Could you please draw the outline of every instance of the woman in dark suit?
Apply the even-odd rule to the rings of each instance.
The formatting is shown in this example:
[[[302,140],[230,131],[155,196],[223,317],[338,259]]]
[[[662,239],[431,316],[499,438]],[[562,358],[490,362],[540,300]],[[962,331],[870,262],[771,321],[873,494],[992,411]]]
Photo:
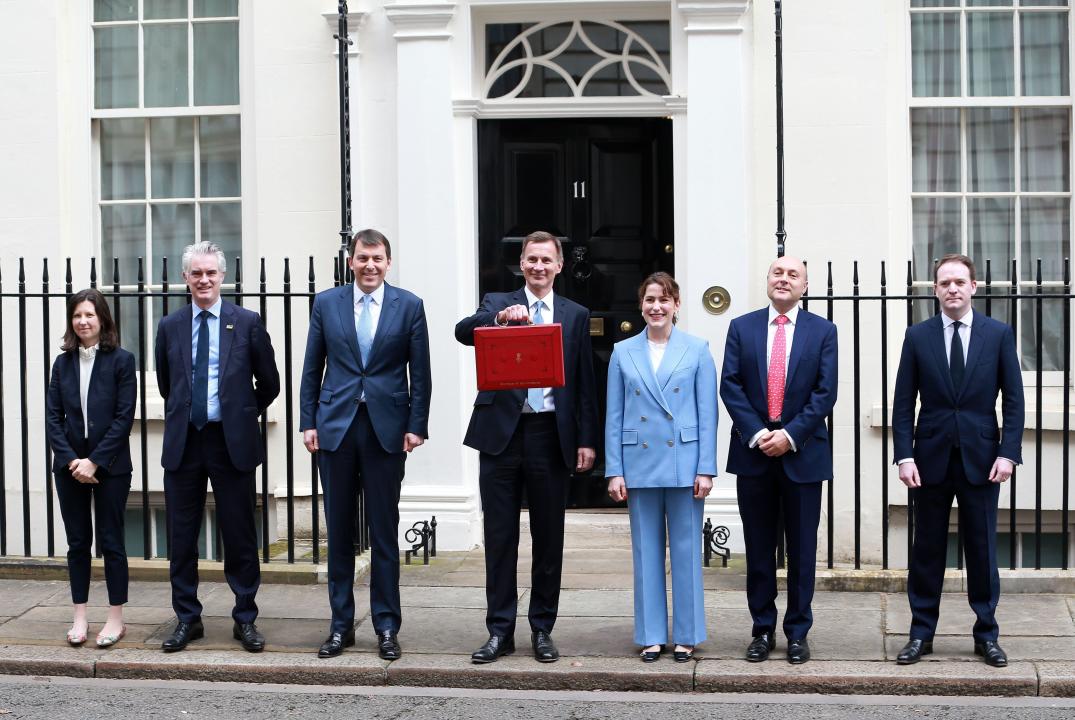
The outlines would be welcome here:
[[[627,501],[631,527],[634,579],[635,637],[643,662],[656,662],[668,641],[668,615],[665,576],[666,539],[671,562],[674,658],[678,663],[691,660],[696,646],[707,638],[702,578],[701,542],[703,506],[716,474],[717,385],[715,364],[706,341],[674,328],[680,305],[679,286],[669,273],[657,272],[648,276],[639,288],[639,304],[646,326],[644,331],[615,345],[608,372],[605,436],[606,468],[609,495],[616,501]]]
[[[123,524],[132,471],[129,443],[136,398],[134,355],[118,346],[118,335],[104,296],[94,288],[75,293],[67,302],[67,321],[61,353],[54,362],[47,400],[47,434],[53,453],[57,493],[67,536],[69,570],[74,618],[66,640],[72,645],[81,645],[87,638],[86,606],[89,591],[93,529],[91,498],[95,509],[99,547],[102,553],[110,608],[107,621],[95,640],[98,647],[112,646],[126,634],[122,607],[127,601],[128,573]]]

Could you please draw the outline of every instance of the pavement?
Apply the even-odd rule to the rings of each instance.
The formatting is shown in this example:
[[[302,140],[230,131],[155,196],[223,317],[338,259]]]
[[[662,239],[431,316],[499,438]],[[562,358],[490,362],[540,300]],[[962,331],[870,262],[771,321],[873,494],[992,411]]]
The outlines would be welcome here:
[[[819,590],[814,601],[815,624],[809,638],[814,660],[796,667],[785,662],[783,637],[768,663],[750,664],[741,658],[751,631],[740,559],[721,569],[717,560],[704,574],[709,639],[698,647],[695,661],[677,664],[667,655],[654,664],[642,664],[633,643],[631,555],[626,517],[613,514],[571,514],[568,521],[560,612],[553,635],[563,656],[559,662],[541,665],[531,657],[527,619],[530,549],[525,540],[520,549],[518,652],[491,665],[472,665],[468,655],[485,641],[483,551],[440,553],[426,567],[419,562],[401,568],[403,624],[399,637],[404,653],[399,661],[379,660],[369,616],[368,584],[356,582],[356,646],[337,658],[319,661],[315,651],[329,630],[326,585],[296,583],[296,572],[282,572],[283,582],[264,582],[258,595],[259,625],[269,644],[262,654],[245,653],[231,635],[231,592],[225,583],[203,582],[201,590],[206,636],[179,653],[163,654],[158,647],[174,626],[169,584],[158,580],[132,580],[126,612],[128,636],[115,647],[100,651],[91,640],[105,619],[107,600],[103,581],[93,581],[90,598],[90,643],[81,648],[69,648],[63,639],[70,622],[70,595],[65,579],[32,579],[25,565],[17,576],[0,580],[0,674],[336,685],[568,690],[1075,697],[1075,594],[1026,592],[1042,584],[1007,577],[1004,584],[1023,592],[1004,591],[998,611],[1002,644],[1011,659],[1007,669],[990,668],[974,655],[970,629],[975,619],[960,591],[944,595],[934,654],[915,666],[897,667],[893,658],[906,641],[910,615],[905,594],[890,591],[894,576],[866,591]],[[945,586],[959,591],[962,578],[954,572]],[[820,587],[843,587],[848,583],[823,581]],[[203,577],[214,577],[220,568],[207,567]]]

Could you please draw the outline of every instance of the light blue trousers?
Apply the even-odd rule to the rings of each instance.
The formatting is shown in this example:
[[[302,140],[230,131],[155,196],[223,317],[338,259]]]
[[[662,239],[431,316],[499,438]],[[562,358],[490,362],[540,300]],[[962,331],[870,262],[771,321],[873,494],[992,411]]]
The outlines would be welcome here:
[[[668,643],[668,612],[666,598],[665,564],[666,536],[671,562],[673,619],[673,643],[693,647],[706,640],[706,627],[702,575],[702,521],[704,501],[693,499],[693,487],[629,489],[628,504],[631,527],[634,575],[635,643],[642,647]]]

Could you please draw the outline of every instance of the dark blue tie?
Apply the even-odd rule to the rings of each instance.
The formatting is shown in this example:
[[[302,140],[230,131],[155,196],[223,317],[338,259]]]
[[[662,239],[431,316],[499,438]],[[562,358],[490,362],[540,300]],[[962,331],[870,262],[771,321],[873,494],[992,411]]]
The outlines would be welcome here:
[[[952,322],[953,334],[950,346],[950,371],[951,379],[955,390],[958,394],[962,386],[965,373],[965,361],[962,341],[960,337],[959,330],[962,324],[959,320]]]
[[[209,356],[210,350],[208,320],[211,314],[208,310],[203,310],[198,314],[201,321],[198,332],[197,350],[194,367],[190,421],[200,431],[207,424],[208,398]]]

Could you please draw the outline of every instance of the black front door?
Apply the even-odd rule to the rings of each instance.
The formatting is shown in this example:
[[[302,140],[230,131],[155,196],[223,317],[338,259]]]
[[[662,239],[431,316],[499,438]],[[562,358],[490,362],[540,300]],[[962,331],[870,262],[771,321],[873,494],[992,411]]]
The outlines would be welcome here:
[[[523,238],[535,230],[546,230],[561,238],[566,262],[553,290],[591,309],[591,335],[598,386],[600,419],[603,424],[607,367],[614,343],[642,330],[636,288],[646,275],[657,270],[674,271],[672,199],[671,121],[661,118],[565,120],[479,120],[479,294],[512,290],[522,285],[519,259]],[[600,442],[594,471],[574,484],[570,504],[577,508],[609,505],[603,477],[604,449]]]

